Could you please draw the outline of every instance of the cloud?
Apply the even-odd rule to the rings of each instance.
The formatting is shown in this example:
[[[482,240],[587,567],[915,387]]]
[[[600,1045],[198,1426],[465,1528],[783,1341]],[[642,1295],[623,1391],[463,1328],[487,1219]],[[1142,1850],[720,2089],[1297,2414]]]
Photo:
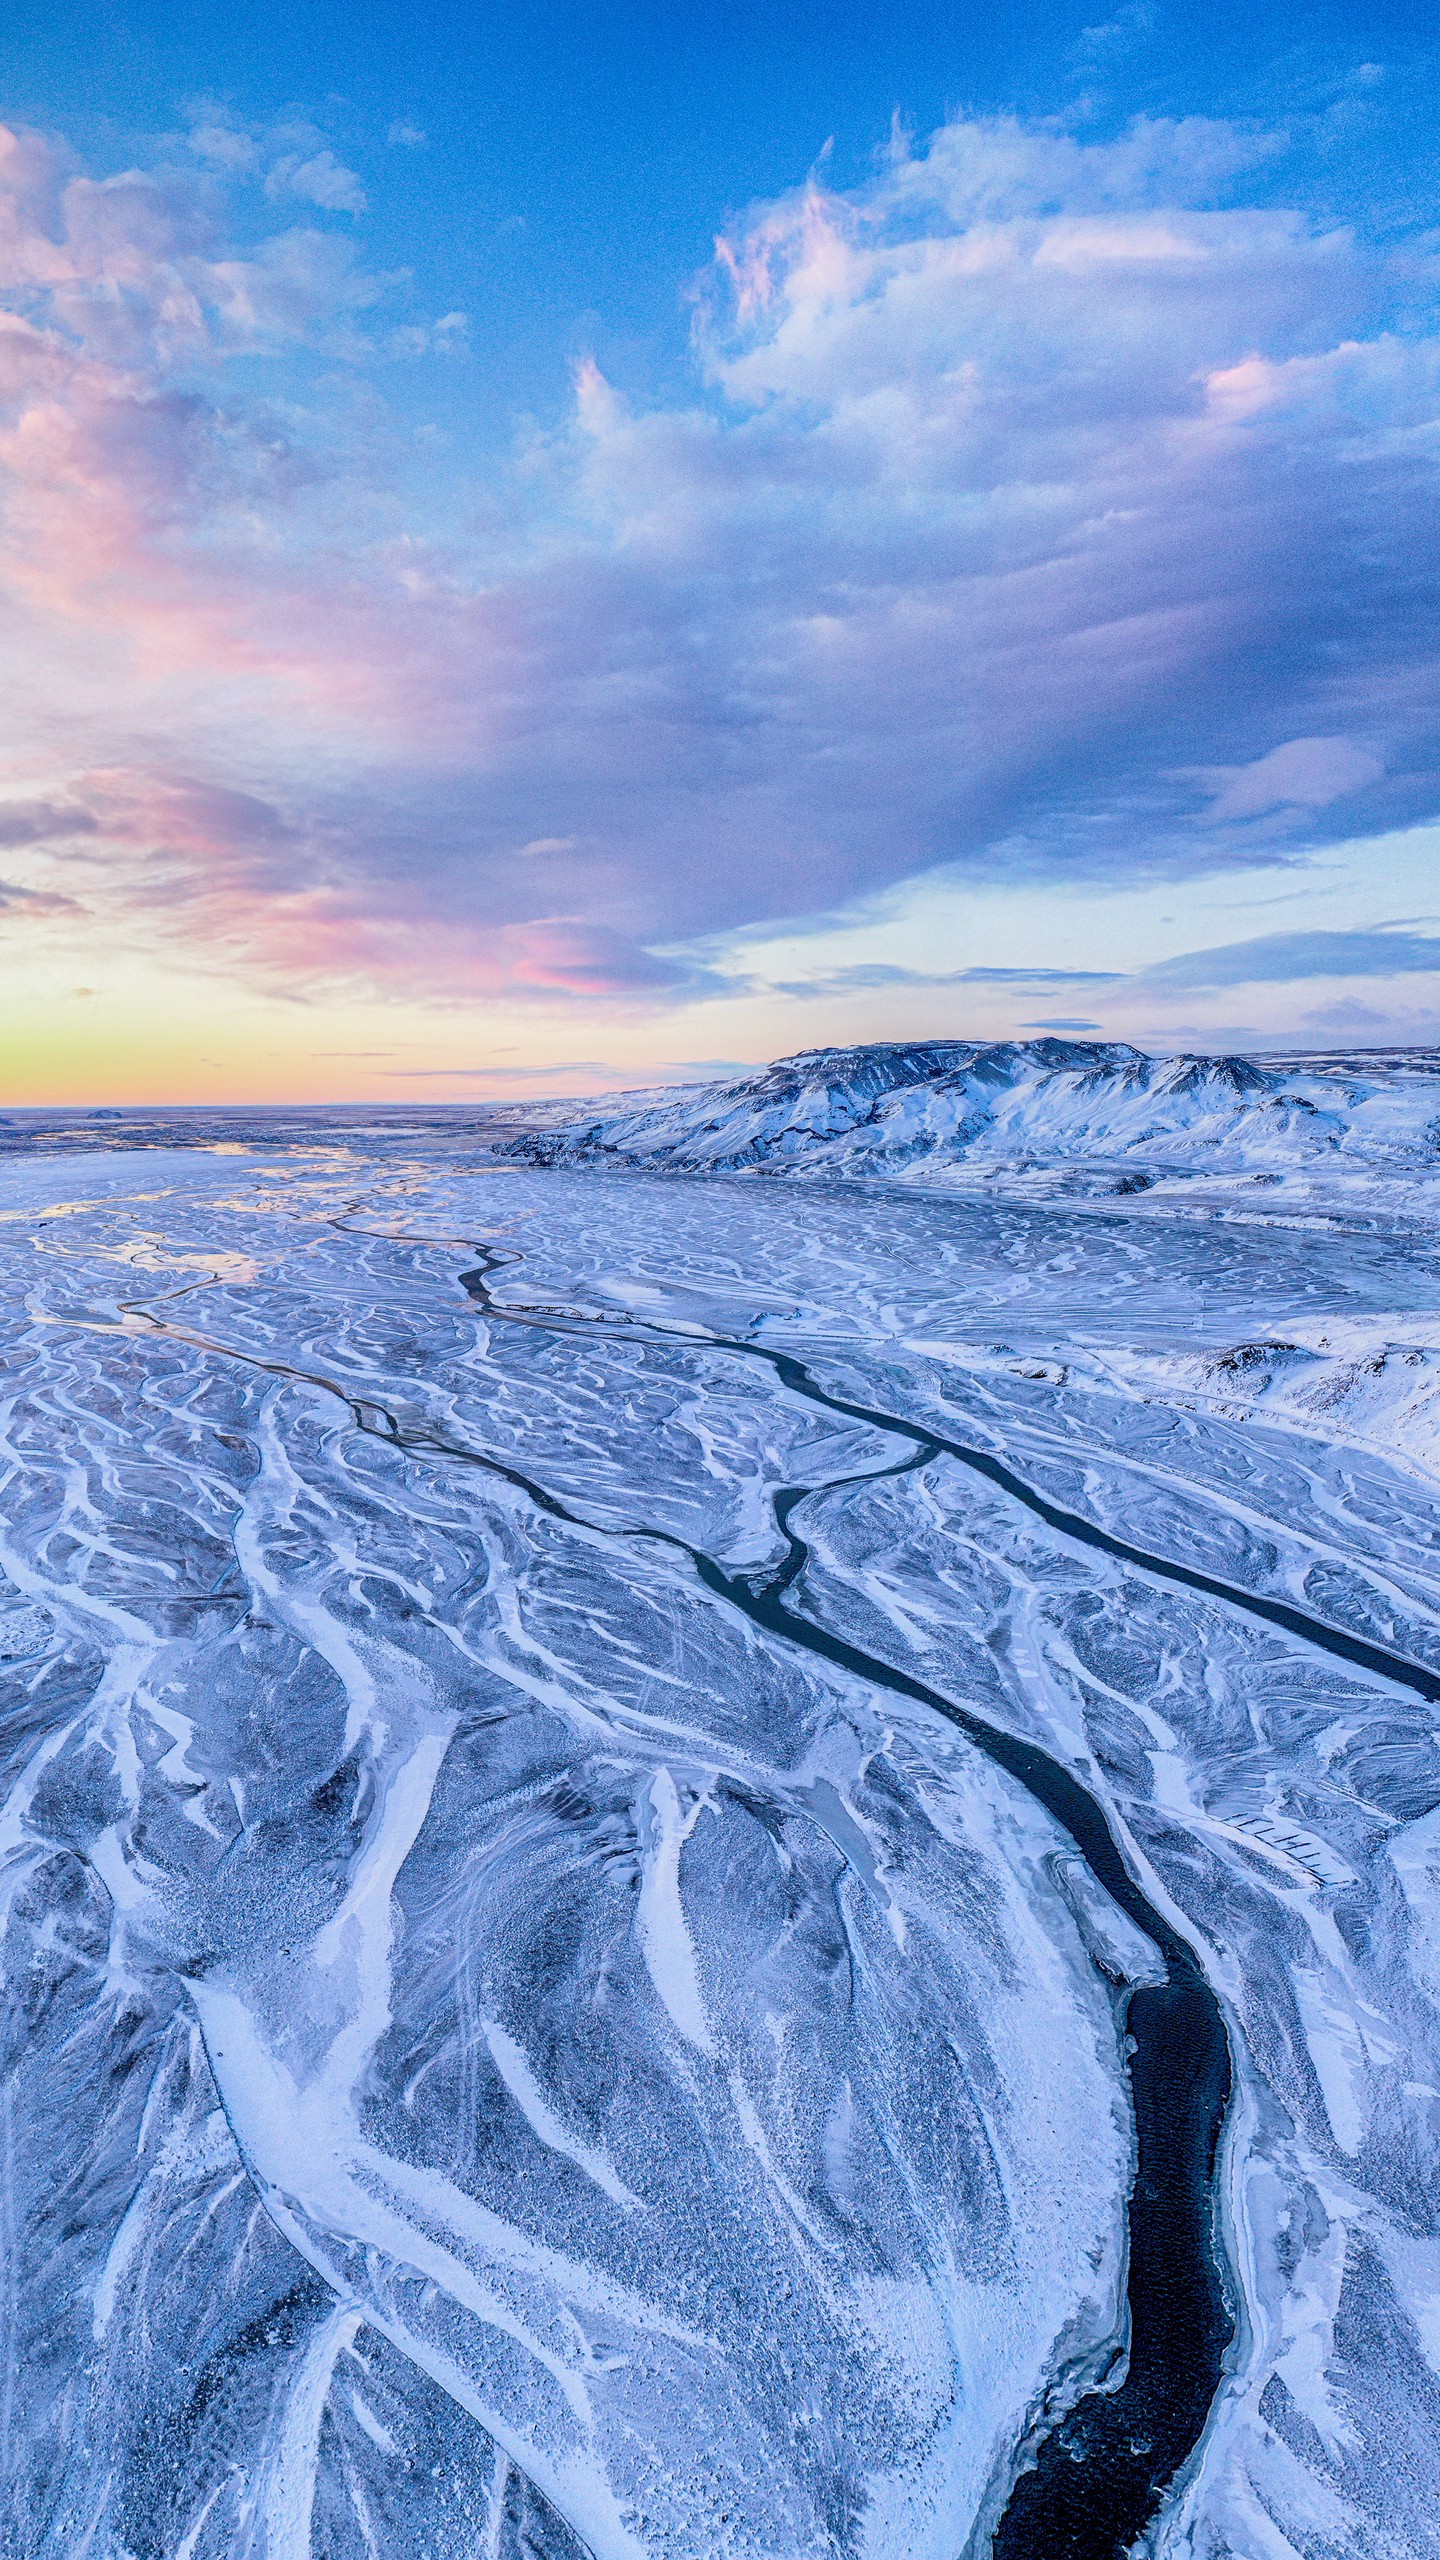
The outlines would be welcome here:
[[[419,357],[429,354],[452,355],[469,351],[469,317],[464,311],[453,310],[429,322],[403,325],[392,332],[387,343],[390,352],[399,356]]]
[[[603,1059],[571,1059],[552,1063],[520,1067],[498,1066],[481,1062],[463,1066],[436,1068],[394,1070],[397,1075],[416,1080],[474,1079],[481,1078],[494,1081],[522,1081],[532,1083],[557,1075],[573,1073],[608,1073],[615,1072],[610,1061]]]
[[[1019,991],[1120,990],[1154,994],[1207,991],[1254,984],[1279,984],[1322,978],[1389,977],[1440,971],[1440,935],[1388,924],[1365,930],[1322,929],[1272,934],[1176,956],[1135,971],[1074,971],[1066,969],[975,967],[935,974],[885,963],[856,964],[798,980],[777,982],[773,991],[794,997],[835,998],[899,987],[929,990],[981,987]],[[1068,1017],[1032,1021],[1024,1027],[1067,1030],[1097,1027]]]
[[[1027,968],[978,966],[954,974],[956,982],[986,984],[1060,988],[1107,985],[1119,982],[1124,973],[1089,971],[1041,967]]]
[[[62,804],[39,800],[0,800],[0,848],[8,849],[44,844],[94,833],[97,822],[92,812],[76,804]]]
[[[1223,822],[1253,818],[1281,809],[1320,810],[1380,779],[1384,769],[1381,760],[1364,747],[1345,737],[1298,738],[1276,747],[1252,763],[1211,777],[1218,786],[1210,806],[1209,817]]]
[[[388,129],[387,140],[390,145],[414,150],[426,147],[428,135],[409,118],[400,118],[393,122]]]
[[[1111,986],[1125,983],[1124,973],[1080,971],[1066,969],[976,966],[936,974],[889,963],[858,963],[800,980],[774,982],[776,992],[791,996],[832,998],[901,987],[931,990],[979,986],[1034,990]]]
[[[1389,925],[1370,930],[1323,929],[1269,935],[1187,954],[1153,965],[1140,974],[1140,983],[1153,990],[1196,990],[1321,978],[1385,977],[1440,971],[1440,937]]]
[[[262,173],[264,194],[273,199],[292,196],[322,209],[359,215],[367,211],[367,198],[360,177],[340,161],[319,130],[303,120],[268,126],[241,121],[222,105],[200,101],[192,106],[193,120],[184,138],[190,151],[203,165],[232,180]],[[422,144],[426,138],[411,126],[395,125],[387,139]]]
[[[190,130],[187,137],[190,149],[203,162],[229,173],[245,172],[254,167],[257,156],[255,141],[249,132],[222,117],[199,120]]]
[[[333,353],[356,346],[355,319],[398,291],[400,276],[367,272],[348,241],[304,226],[272,234],[240,250],[225,237],[205,189],[168,173],[130,169],[101,180],[72,173],[66,152],[48,139],[0,128],[0,384],[12,405],[41,392],[68,410],[67,373],[82,391],[95,389],[100,376],[76,373],[81,360],[113,369],[105,379],[113,396],[152,403],[178,397],[176,375],[198,362],[313,343]],[[204,491],[196,490],[190,530],[204,539]]]
[[[374,392],[337,387],[336,371],[458,340],[461,316],[398,318],[404,279],[367,267],[348,235],[304,222],[258,238],[226,231],[227,180],[269,167],[269,199],[355,214],[360,185],[317,134],[248,135],[208,108],[192,122],[199,168],[80,173],[60,144],[19,134],[0,142],[0,583],[8,728],[57,807],[82,809],[96,896],[118,920],[266,982],[504,995],[585,1006],[662,1007],[737,988],[713,955],[750,927],[833,912],[925,872],[1038,883],[1203,872],[1409,824],[1440,809],[1440,566],[1433,541],[1440,348],[1433,265],[1420,242],[1378,248],[1259,182],[1275,138],[1219,122],[1141,119],[1108,142],[1013,118],[958,118],[845,194],[812,182],[735,225],[696,288],[690,393],[637,409],[590,364],[563,425],[532,434],[477,500],[473,457],[457,457],[441,503],[411,497]],[[1015,978],[1063,999],[1064,972]],[[864,985],[979,983],[884,975]]]
[[[1070,59],[1075,69],[1081,73],[1101,71],[1110,67],[1153,34],[1155,27],[1155,10],[1144,0],[1130,0],[1110,19],[1083,27],[1071,50]]]
[[[75,910],[76,902],[60,894],[36,889],[0,880],[0,914],[39,915]]]
[[[367,210],[367,198],[359,177],[339,162],[327,147],[308,155],[290,154],[277,161],[266,175],[265,194],[274,197],[292,195],[326,210],[359,215]]]

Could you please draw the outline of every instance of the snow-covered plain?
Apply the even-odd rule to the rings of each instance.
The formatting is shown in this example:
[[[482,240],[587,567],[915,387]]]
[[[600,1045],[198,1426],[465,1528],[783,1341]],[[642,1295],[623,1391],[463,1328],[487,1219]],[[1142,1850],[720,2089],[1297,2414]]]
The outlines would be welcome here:
[[[1147,2531],[1165,2560],[1399,2560],[1440,2551],[1440,1490],[1430,1397],[1440,1343],[1434,1081],[1412,1061],[1306,1065],[1336,1125],[1320,1143],[1280,1067],[1169,1070],[1035,1048],[1000,1075],[980,1137],[857,1170],[874,1107],[980,1071],[931,1054],[907,1085],[862,1052],[798,1079],[832,1096],[799,1182],[693,1167],[715,1097],[672,1097],[664,1152],[594,1140],[632,1107],[530,1134],[428,1118],[14,1126],[0,1168],[0,1657],[6,2062],[5,2552],[113,2560],[983,2560],[1028,2436],[1124,2367],[1132,2128],[1125,2003],[1164,1968],[1040,1800],[915,1689],[1049,1753],[1099,1807],[1147,1904],[1189,1946],[1224,2011],[1234,2083],[1215,2172],[1213,2244],[1233,2333],[1206,2426]],[[1156,1560],[1155,1570],[1082,1542],[925,1435],[998,1459],[1045,1504]],[[742,1606],[790,1559],[784,1608],[851,1647],[827,1659]],[[1024,1146],[1001,1124],[1026,1089]]]

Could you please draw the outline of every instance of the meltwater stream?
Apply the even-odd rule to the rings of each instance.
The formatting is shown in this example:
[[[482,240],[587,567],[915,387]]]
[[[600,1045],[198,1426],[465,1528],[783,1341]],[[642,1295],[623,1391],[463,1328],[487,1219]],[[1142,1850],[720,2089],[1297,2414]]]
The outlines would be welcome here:
[[[733,1575],[675,1534],[646,1527],[640,1534],[683,1555],[706,1586],[778,1641],[799,1647],[946,1718],[1026,1788],[1068,1833],[1100,1886],[1156,1947],[1166,1978],[1131,1990],[1125,2004],[1138,2165],[1128,2208],[1128,2343],[1118,2383],[1091,2391],[1037,2440],[993,2534],[994,2560],[1120,2560],[1154,2516],[1202,2433],[1233,2333],[1215,2207],[1215,2162],[1231,2085],[1229,2046],[1220,2007],[1190,1946],[1151,1904],[1128,1869],[1102,1807],[1069,1771],[1037,1746],[1008,1733],[803,1615],[798,1594],[810,1551],[793,1519],[813,1486],[789,1485],[775,1497],[775,1516],[787,1549],[779,1568],[763,1578]],[[510,1306],[492,1296],[491,1275],[522,1256],[475,1245],[479,1266],[456,1276],[493,1321],[571,1335],[615,1330],[662,1347],[762,1360],[792,1394],[910,1445],[900,1464],[871,1474],[910,1472],[945,1454],[981,1473],[1059,1532],[1164,1581],[1178,1582],[1289,1630],[1317,1647],[1430,1698],[1440,1695],[1437,1676],[1302,1613],[1133,1547],[1050,1503],[987,1451],[970,1449],[896,1416],[829,1393],[802,1362],[753,1342],[647,1326],[631,1317]],[[502,1459],[400,1419],[331,1377],[311,1381],[347,1402],[359,1427],[414,1450],[474,1466],[509,1480],[551,1516],[596,1535],[598,1526]],[[147,1322],[225,1356],[235,1348],[183,1330],[135,1302]],[[239,1353],[259,1367],[285,1371],[288,1364]],[[968,2523],[957,2518],[957,2552]]]
[[[1029,1790],[1069,1835],[1101,1887],[1150,1940],[1166,1964],[1165,1982],[1132,1990],[1125,2010],[1138,2162],[1128,2212],[1128,2356],[1119,2386],[1091,2391],[1039,2440],[1031,2466],[1021,2473],[992,2541],[993,2560],[1123,2560],[1201,2435],[1231,2336],[1214,2207],[1214,2162],[1231,2087],[1230,2051],[1221,2010],[1189,1946],[1152,1905],[1129,1873],[1099,1803],[1059,1762],[802,1615],[787,1600],[810,1555],[791,1518],[813,1487],[795,1484],[778,1492],[774,1513],[788,1552],[778,1569],[762,1581],[729,1574],[699,1550],[686,1548],[703,1583],[768,1633],[936,1711]],[[912,1443],[912,1454],[888,1473],[913,1472],[943,1453],[972,1456],[889,1414],[833,1397],[791,1356],[708,1333],[693,1347],[760,1358],[798,1396]],[[484,1266],[461,1275],[461,1284],[491,1318],[558,1332],[575,1328],[578,1320],[499,1304],[490,1292],[490,1274],[521,1257],[484,1248]],[[985,1467],[1033,1507],[1039,1499],[993,1460]],[[1092,1530],[1089,1542],[1127,1551]]]
[[[1220,2006],[1191,1948],[1142,1894],[1095,1799],[1059,1762],[803,1616],[788,1597],[803,1574],[809,1552],[791,1517],[811,1487],[792,1486],[779,1493],[774,1514],[788,1545],[785,1561],[763,1584],[731,1576],[696,1552],[700,1578],[764,1629],[942,1714],[1029,1790],[1071,1837],[1102,1888],[1155,1945],[1167,1969],[1164,1983],[1132,1989],[1125,2009],[1138,2164],[1128,2210],[1128,2354],[1119,2387],[1092,2390],[1041,2438],[994,2533],[993,2560],[1124,2560],[1201,2436],[1232,2336],[1214,2194],[1218,2144],[1231,2089],[1230,2050]],[[792,1394],[913,1446],[901,1473],[946,1455],[1000,1488],[1058,1534],[1166,1583],[1199,1592],[1431,1702],[1440,1702],[1440,1675],[1280,1601],[1137,1547],[1050,1501],[992,1454],[825,1389],[802,1361],[765,1346],[710,1334],[677,1337],[660,1331],[658,1340],[760,1360]],[[570,1317],[505,1305],[490,1293],[490,1274],[521,1256],[484,1249],[483,1267],[462,1275],[462,1284],[492,1318],[562,1331],[615,1323],[632,1335],[649,1331],[636,1318]]]
[[[1216,2149],[1232,2082],[1228,2044],[1220,2008],[1191,1951],[1134,1883],[1098,1803],[1059,1763],[787,1607],[784,1596],[803,1572],[810,1551],[790,1520],[810,1487],[783,1488],[774,1507],[788,1550],[784,1564],[762,1586],[748,1586],[697,1555],[700,1577],[772,1635],[802,1645],[873,1685],[896,1691],[937,1711],[1029,1790],[1071,1837],[1096,1879],[1160,1952],[1167,1970],[1164,1984],[1131,1990],[1125,2010],[1137,2144],[1137,2176],[1128,2207],[1129,2358],[1119,2387],[1091,2392],[1040,2439],[1033,2466],[1021,2474],[992,2542],[996,2560],[1120,2560],[1161,2503],[1165,2490],[1201,2435],[1233,2329],[1225,2304],[1212,2195]],[[895,1474],[923,1466],[937,1453],[923,1442]]]

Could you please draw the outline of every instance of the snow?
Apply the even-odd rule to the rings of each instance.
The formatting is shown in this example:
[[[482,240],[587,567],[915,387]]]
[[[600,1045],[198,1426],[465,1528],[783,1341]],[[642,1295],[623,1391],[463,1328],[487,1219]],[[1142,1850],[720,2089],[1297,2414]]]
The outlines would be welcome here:
[[[0,1158],[0,1870],[9,2025],[4,2112],[11,2536],[38,2560],[461,2560],[981,2560],[1036,2414],[1083,2393],[1125,2341],[1125,2216],[1133,2162],[1123,2003],[1160,1961],[1037,1799],[927,1706],[784,1641],[736,1604],[781,1563],[780,1488],[806,1552],[786,1605],[1069,1768],[1101,1805],[1146,1896],[1194,1950],[1225,2010],[1236,2073],[1217,2196],[1237,2333],[1206,2431],[1151,2531],[1156,2560],[1399,2560],[1440,2551],[1432,2491],[1440,2389],[1440,1712],[1403,1668],[1440,1676],[1440,1276],[1434,1215],[1436,1060],[1175,1061],[1041,1041],[819,1054],[736,1083],[531,1127],[229,1127],[224,1160],[157,1130]],[[925,1431],[997,1456],[1061,1511],[1385,1649],[1402,1676],[1362,1669],[1223,1600],[1080,1545],[950,1455],[911,1464]],[[787,1382],[754,1351],[787,1354],[828,1394],[896,1418],[880,1431]],[[461,1282],[493,1250],[489,1307]]]
[[[535,1114],[533,1127],[498,1141],[498,1152],[535,1163],[596,1162],[691,1171],[765,1172],[790,1178],[878,1178],[910,1185],[1046,1189],[1084,1179],[1089,1189],[1117,1191],[1280,1187],[1286,1198],[1353,1197],[1378,1182],[1408,1184],[1440,1172],[1440,1060],[1426,1074],[1398,1075],[1373,1062],[1338,1081],[1335,1073],[1227,1057],[1153,1057],[1127,1046],[1049,1038],[987,1045],[942,1042],[801,1053],[755,1074],[669,1098],[617,1095],[567,1119],[559,1105]]]

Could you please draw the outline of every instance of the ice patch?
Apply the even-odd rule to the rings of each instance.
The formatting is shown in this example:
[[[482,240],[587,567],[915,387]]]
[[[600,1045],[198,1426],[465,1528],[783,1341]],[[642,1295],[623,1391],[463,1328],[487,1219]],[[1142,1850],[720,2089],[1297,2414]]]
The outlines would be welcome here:
[[[679,2033],[700,2053],[713,2060],[717,2050],[701,1990],[694,1946],[683,1912],[680,1889],[680,1855],[705,1799],[698,1799],[689,1816],[683,1818],[672,1773],[664,1766],[654,1772],[640,1802],[645,1855],[638,1914],[640,1940],[649,1977]]]
[[[520,2045],[500,2024],[485,2019],[480,2026],[496,2069],[539,2139],[550,2149],[579,2167],[610,2199],[628,2211],[642,2209],[641,2202],[622,2181],[602,2152],[587,2144],[566,2127],[547,2100]]]

